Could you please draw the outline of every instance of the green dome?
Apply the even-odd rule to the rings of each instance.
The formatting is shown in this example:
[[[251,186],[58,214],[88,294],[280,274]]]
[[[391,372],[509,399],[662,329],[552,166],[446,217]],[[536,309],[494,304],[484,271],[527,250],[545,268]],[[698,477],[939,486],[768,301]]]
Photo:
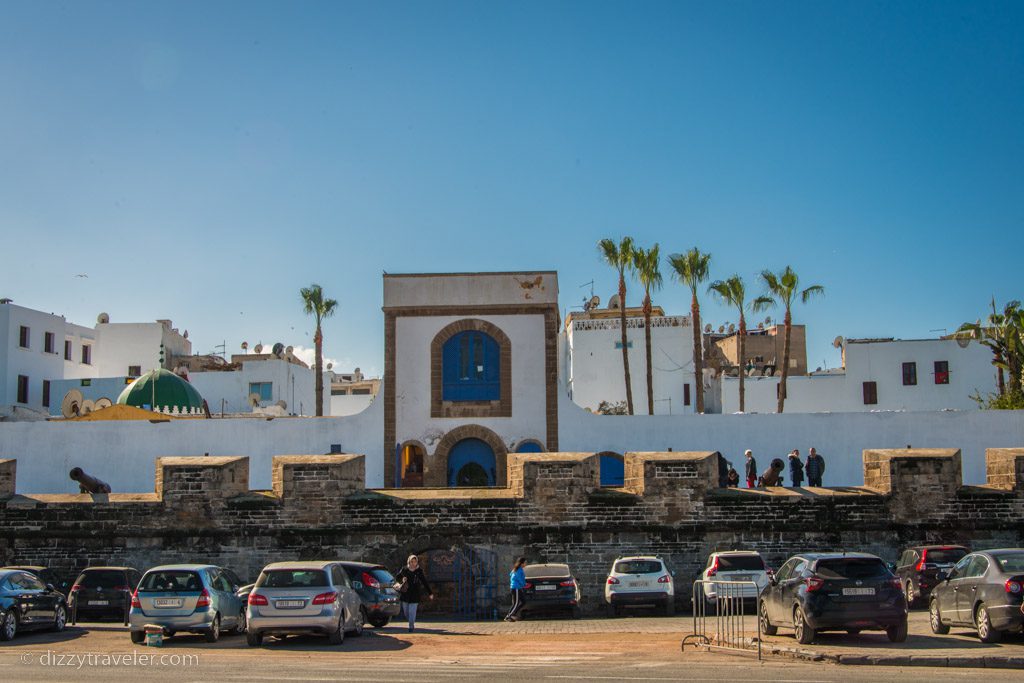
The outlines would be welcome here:
[[[145,373],[125,388],[117,399],[118,404],[133,406],[157,411],[187,413],[202,410],[203,399],[196,389],[187,381],[164,368]]]

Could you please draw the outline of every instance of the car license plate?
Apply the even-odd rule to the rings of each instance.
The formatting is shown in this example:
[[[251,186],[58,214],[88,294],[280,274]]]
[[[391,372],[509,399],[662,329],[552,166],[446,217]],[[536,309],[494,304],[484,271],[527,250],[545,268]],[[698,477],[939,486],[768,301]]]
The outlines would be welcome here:
[[[731,578],[731,580],[736,581],[750,581],[751,579],[750,575],[736,575]]]
[[[646,586],[646,582],[628,582],[627,585],[632,588],[637,588],[644,587]]]
[[[300,608],[304,606],[305,602],[304,600],[279,600],[275,602],[275,607],[280,608]]]
[[[555,590],[557,586],[551,585],[537,585],[534,590],[541,591],[548,591]]]
[[[875,595],[875,589],[870,587],[863,588],[843,588],[843,595],[849,596],[866,595]]]
[[[107,600],[91,600],[87,602],[90,605],[94,605],[98,606],[105,605],[109,605],[109,601]]]
[[[184,602],[180,599],[154,599],[153,603],[155,607],[160,608],[172,608],[181,607]]]

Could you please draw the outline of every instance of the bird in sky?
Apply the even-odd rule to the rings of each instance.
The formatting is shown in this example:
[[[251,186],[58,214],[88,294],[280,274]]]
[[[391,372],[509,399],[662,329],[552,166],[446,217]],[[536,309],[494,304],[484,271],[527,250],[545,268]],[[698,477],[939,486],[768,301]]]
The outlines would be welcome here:
[[[86,274],[82,273],[74,275],[77,278],[86,278],[90,277]]]

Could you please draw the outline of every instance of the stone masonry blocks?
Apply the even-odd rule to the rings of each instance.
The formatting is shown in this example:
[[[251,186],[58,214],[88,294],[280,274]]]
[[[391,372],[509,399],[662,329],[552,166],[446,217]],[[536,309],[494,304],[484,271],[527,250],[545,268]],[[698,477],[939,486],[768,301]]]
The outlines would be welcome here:
[[[0,498],[15,495],[16,477],[16,459],[0,459]]]
[[[994,488],[1013,491],[1024,491],[1024,448],[991,448],[986,450],[986,458],[987,480],[988,485]],[[2,495],[2,488],[0,488],[0,495]]]
[[[343,497],[364,489],[365,473],[365,460],[363,455],[290,455],[274,456],[273,461],[272,485],[275,495],[285,503],[308,505],[310,500],[317,499],[324,501]]]

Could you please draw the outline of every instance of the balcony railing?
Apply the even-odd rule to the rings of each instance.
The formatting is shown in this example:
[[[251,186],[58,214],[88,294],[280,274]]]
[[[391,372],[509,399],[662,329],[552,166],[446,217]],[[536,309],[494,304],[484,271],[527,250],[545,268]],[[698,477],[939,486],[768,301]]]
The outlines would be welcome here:
[[[602,319],[586,319],[574,320],[572,324],[573,331],[611,330],[620,330],[621,319],[617,318],[604,318]],[[690,320],[688,316],[660,316],[651,318],[651,328],[657,328],[689,326]],[[626,318],[626,329],[644,329],[644,318]]]

